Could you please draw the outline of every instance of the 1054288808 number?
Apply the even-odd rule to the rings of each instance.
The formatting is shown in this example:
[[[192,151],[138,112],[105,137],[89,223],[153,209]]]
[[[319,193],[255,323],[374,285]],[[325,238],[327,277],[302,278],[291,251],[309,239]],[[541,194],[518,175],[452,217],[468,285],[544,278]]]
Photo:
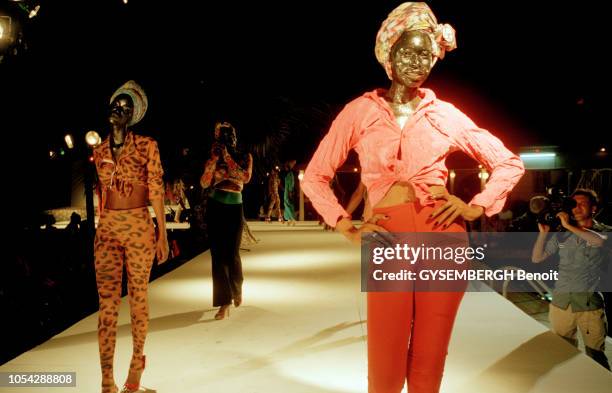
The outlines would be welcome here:
[[[0,387],[31,386],[47,387],[56,386],[76,386],[76,373],[72,372],[4,372],[0,374]]]

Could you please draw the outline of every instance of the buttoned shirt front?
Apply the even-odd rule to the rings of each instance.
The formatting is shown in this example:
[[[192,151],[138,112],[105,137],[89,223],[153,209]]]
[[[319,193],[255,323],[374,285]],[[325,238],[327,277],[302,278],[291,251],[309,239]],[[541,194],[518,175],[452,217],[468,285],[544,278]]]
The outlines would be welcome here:
[[[444,161],[450,153],[460,150],[482,163],[490,171],[490,177],[483,191],[475,196],[469,203],[484,207],[487,216],[495,215],[502,209],[508,194],[524,173],[524,167],[520,158],[508,150],[500,140],[487,131],[476,126],[466,115],[449,103],[439,100],[430,89],[418,89],[421,100],[413,115],[401,129],[397,123],[392,110],[384,97],[386,91],[379,89],[364,94],[348,104],[338,115],[313,156],[306,170],[301,186],[315,208],[329,225],[335,226],[339,217],[349,217],[330,189],[329,184],[335,172],[344,162],[350,150],[354,149],[358,154],[362,172],[361,179],[367,189],[371,205],[375,206],[395,182],[411,182],[422,205],[433,205],[434,201],[429,196],[428,187],[434,185],[445,185],[449,174]]]

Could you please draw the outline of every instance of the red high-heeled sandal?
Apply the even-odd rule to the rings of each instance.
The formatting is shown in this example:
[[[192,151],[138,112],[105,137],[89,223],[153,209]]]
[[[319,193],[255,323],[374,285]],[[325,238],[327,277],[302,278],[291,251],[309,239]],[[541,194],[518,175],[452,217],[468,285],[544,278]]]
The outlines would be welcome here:
[[[140,388],[140,383],[130,383],[126,382],[123,387],[120,393],[133,393],[137,392]],[[142,368],[143,372],[146,366],[146,356],[142,354]]]

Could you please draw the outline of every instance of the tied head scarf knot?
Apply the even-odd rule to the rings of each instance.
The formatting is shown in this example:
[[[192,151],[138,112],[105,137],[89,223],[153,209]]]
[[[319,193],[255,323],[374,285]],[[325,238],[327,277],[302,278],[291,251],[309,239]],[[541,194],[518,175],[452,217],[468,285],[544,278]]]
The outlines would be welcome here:
[[[133,113],[132,118],[128,124],[129,127],[141,121],[147,111],[148,103],[147,97],[142,87],[132,80],[130,80],[117,89],[110,99],[111,104],[117,96],[124,94],[128,95],[132,99],[133,105]]]
[[[456,43],[455,30],[448,24],[438,24],[435,16],[427,4],[422,2],[407,2],[401,4],[390,13],[379,29],[376,39],[375,52],[378,62],[384,67],[388,77],[392,80],[392,69],[390,57],[391,48],[405,31],[411,31],[418,30],[428,34],[431,40],[435,61],[444,57],[446,51],[451,51],[457,47]]]

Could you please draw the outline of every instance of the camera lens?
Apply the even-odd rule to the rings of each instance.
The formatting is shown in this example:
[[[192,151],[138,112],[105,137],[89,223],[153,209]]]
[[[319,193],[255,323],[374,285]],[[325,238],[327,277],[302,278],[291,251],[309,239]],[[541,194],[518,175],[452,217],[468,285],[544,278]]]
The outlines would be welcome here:
[[[549,208],[550,203],[549,199],[543,196],[536,196],[531,199],[529,204],[529,208],[532,213],[537,215],[542,213]]]

